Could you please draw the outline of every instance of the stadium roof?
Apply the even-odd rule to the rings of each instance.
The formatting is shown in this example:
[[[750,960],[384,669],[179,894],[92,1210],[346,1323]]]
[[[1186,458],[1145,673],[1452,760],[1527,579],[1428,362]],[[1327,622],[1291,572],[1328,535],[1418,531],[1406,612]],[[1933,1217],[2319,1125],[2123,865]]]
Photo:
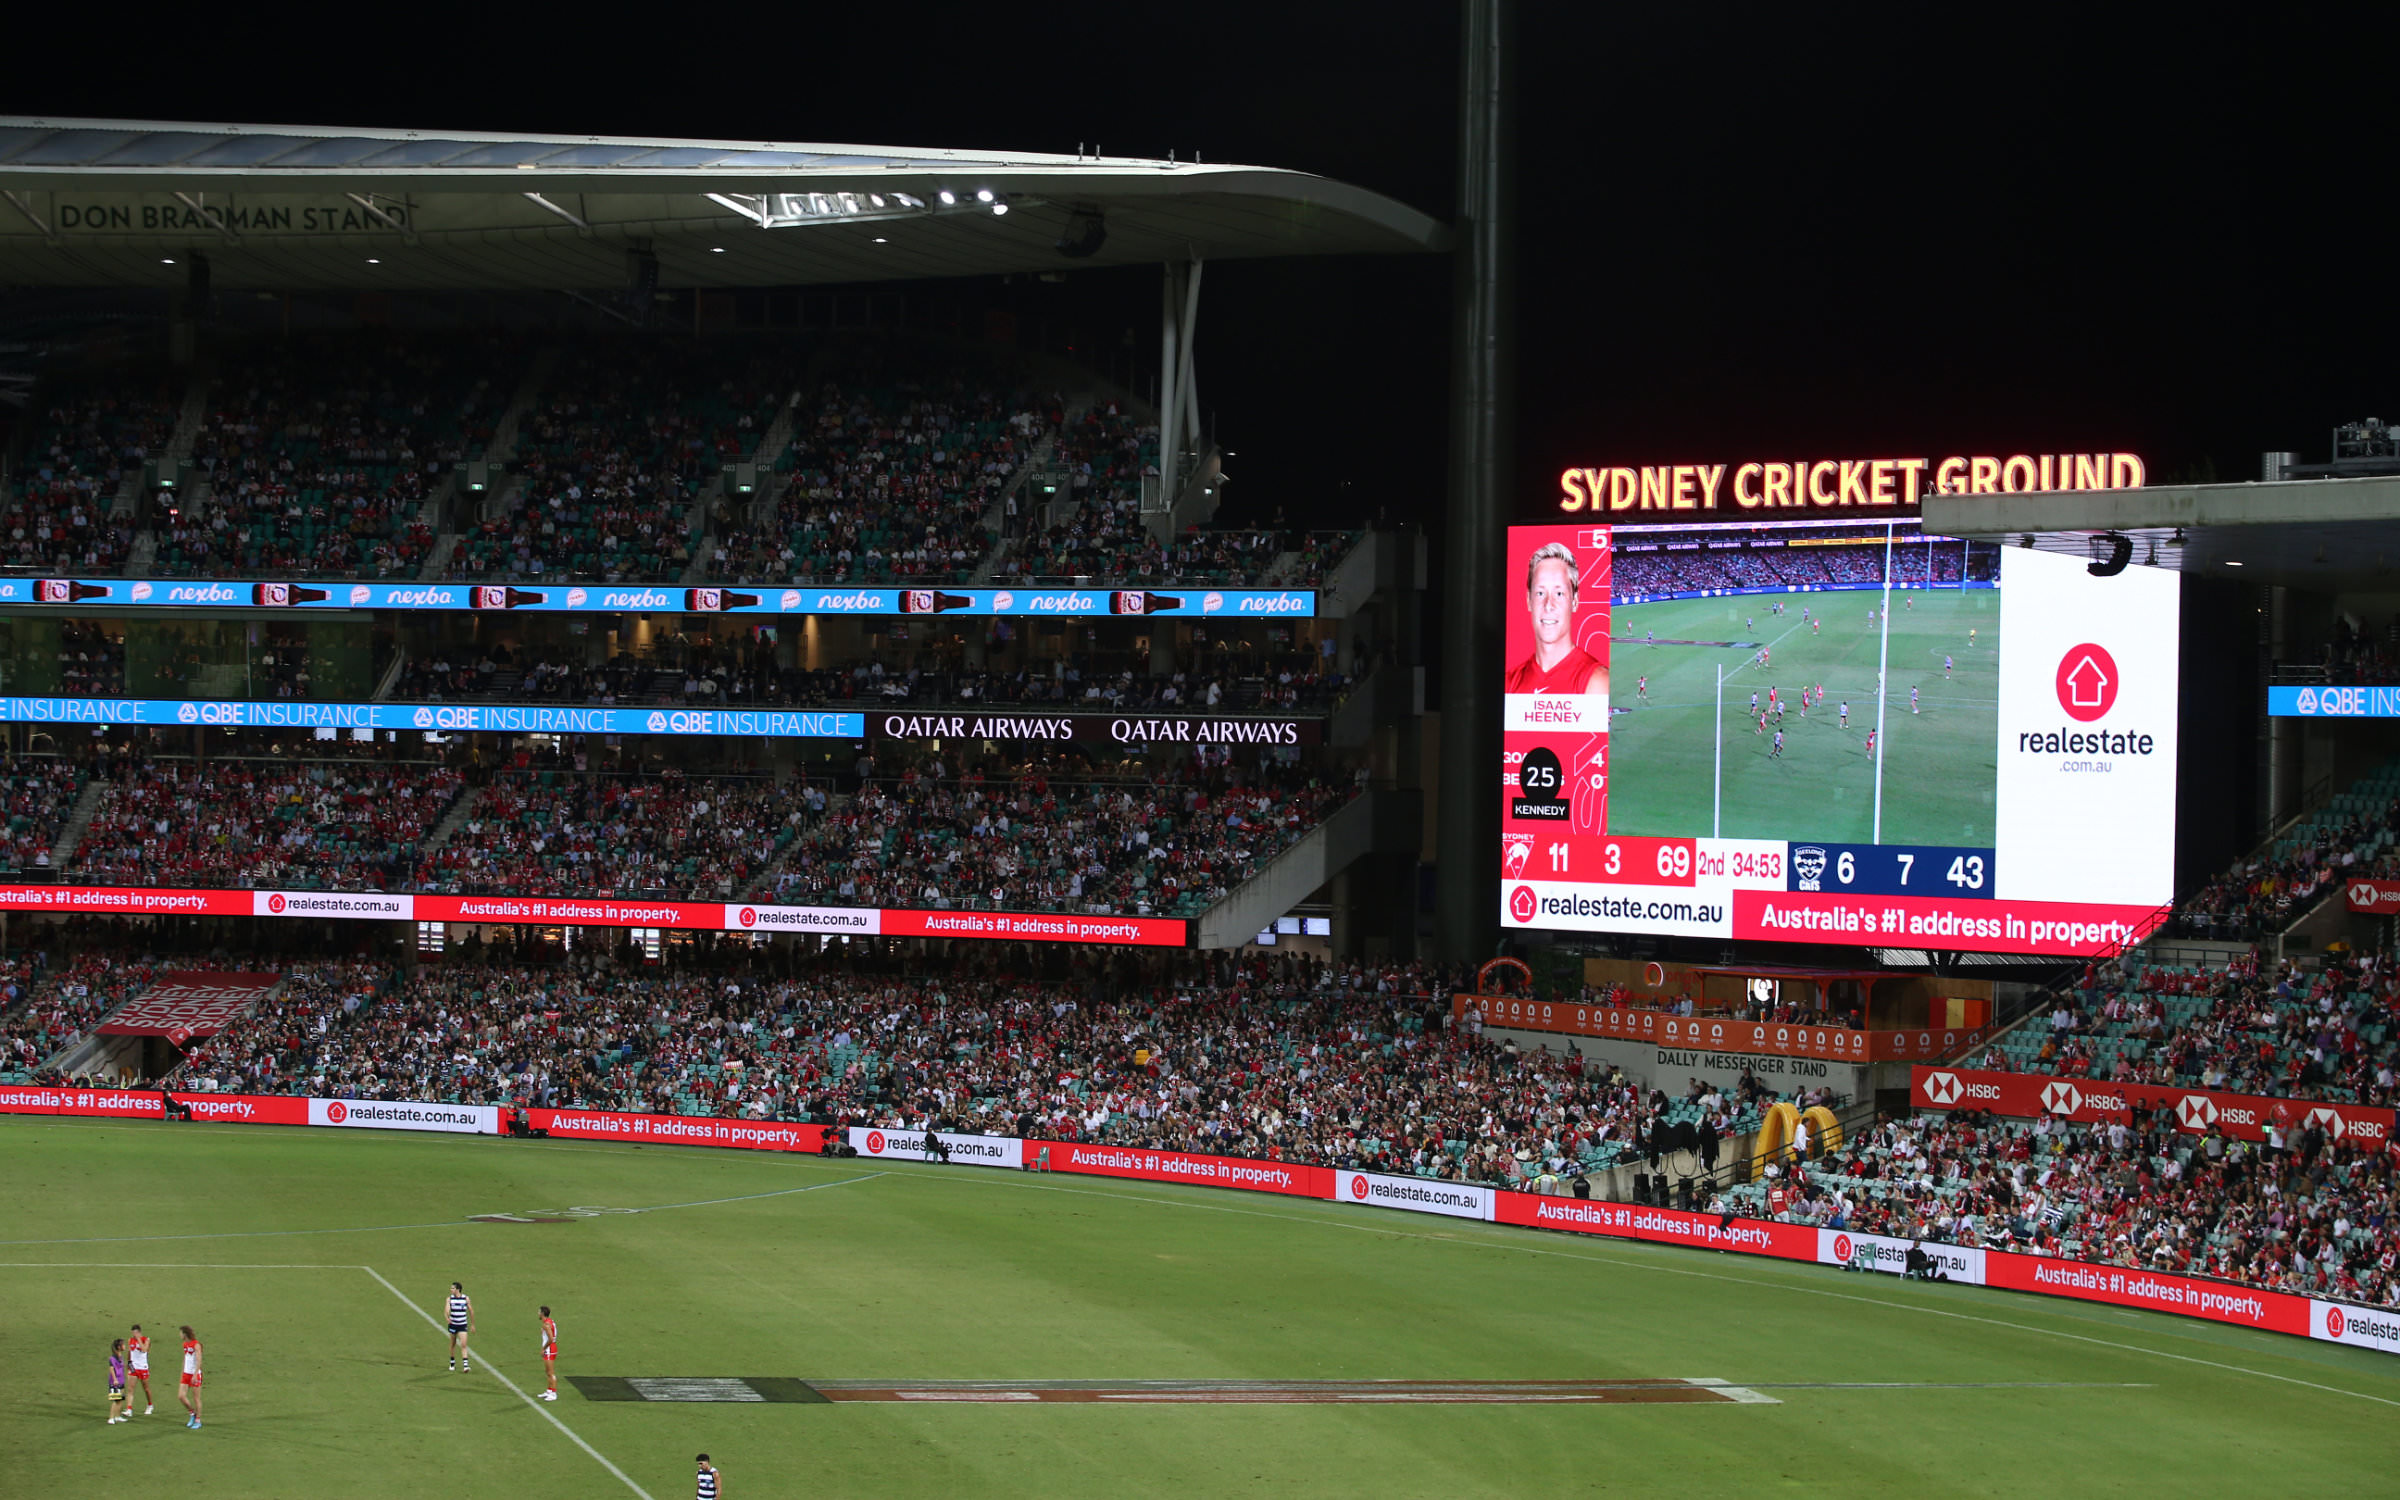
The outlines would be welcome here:
[[[880,281],[1184,260],[1441,250],[1447,241],[1442,223],[1366,188],[1282,168],[1028,153],[787,143],[0,117],[0,284],[181,287],[193,252],[206,254],[214,286],[266,290],[625,288],[636,251],[655,255],[660,286],[761,286]],[[1058,242],[1097,239],[1085,256],[1067,256]]]
[[[2363,477],[2271,482],[1997,495],[1934,495],[1923,501],[1923,526],[1928,532],[2036,547],[2089,560],[2109,557],[2112,533],[2132,540],[2131,562],[2252,583],[2323,589],[2400,588],[2400,477]]]

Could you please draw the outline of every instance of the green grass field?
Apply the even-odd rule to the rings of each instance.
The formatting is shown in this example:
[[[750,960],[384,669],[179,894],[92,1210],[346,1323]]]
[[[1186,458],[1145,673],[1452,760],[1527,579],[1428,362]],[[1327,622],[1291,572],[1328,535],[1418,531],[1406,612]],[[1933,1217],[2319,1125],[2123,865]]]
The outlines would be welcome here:
[[[2400,1448],[2400,1364],[2382,1356],[2145,1314],[1716,1255],[1203,1189],[655,1147],[256,1128],[0,1120],[0,1179],[10,1211],[0,1234],[0,1493],[489,1497],[689,1496],[695,1451],[719,1461],[729,1497],[1727,1495],[2390,1495]],[[440,1334],[401,1298],[431,1312],[453,1278],[476,1297],[480,1350],[519,1388],[537,1388],[536,1305],[556,1308],[566,1375],[941,1379],[1542,1379],[1706,1376],[1776,1384],[1780,1404],[1377,1406],[643,1403],[521,1400],[488,1369],[448,1374]],[[158,1335],[160,1414],[104,1426],[104,1350],[135,1319]],[[173,1413],[174,1324],[195,1324],[208,1348],[207,1427],[188,1432]],[[620,1210],[553,1224],[480,1224],[466,1216],[573,1208]]]
[[[1612,615],[1609,831],[1621,834],[1873,842],[1876,778],[1864,742],[1874,726],[1881,628],[1867,623],[1882,594],[1859,591],[1676,601],[1616,607]],[[1881,843],[1974,847],[1993,846],[1999,596],[1993,590],[1896,592],[1889,650],[1891,694],[1884,713]],[[1784,755],[1771,757],[1773,722],[1762,735],[1748,709],[1754,692],[1763,704],[1771,687],[1786,701]],[[1716,819],[1716,673],[1724,667],[1722,821]],[[1802,687],[1822,684],[1828,701],[1803,715],[1797,707]],[[1754,650],[1732,642],[1770,646],[1770,666],[1758,667]],[[1820,634],[1801,618],[1803,608],[1826,617]],[[1847,731],[1838,725],[1844,699],[1852,708]],[[1910,688],[1920,690],[1919,713],[1910,712]],[[1957,663],[1946,681],[1944,654]]]

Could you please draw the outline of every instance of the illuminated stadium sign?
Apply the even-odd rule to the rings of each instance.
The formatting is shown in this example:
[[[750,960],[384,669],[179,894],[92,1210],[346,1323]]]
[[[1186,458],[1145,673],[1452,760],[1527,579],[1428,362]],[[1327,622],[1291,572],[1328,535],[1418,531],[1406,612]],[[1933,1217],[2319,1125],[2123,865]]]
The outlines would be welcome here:
[[[2097,953],[2145,935],[2171,897],[2177,719],[2178,575],[2148,568],[2096,579],[2076,560],[1922,535],[1913,528],[1825,522],[1813,538],[1786,528],[1727,544],[1624,547],[1606,524],[1520,526],[1509,529],[1501,794],[1501,920],[1510,927],[2060,954]]]
[[[1070,618],[1165,615],[1174,618],[1309,618],[1318,613],[1313,589],[1182,588],[1120,589],[1110,587],[922,588],[879,586],[669,586],[568,584],[363,583],[165,579],[0,578],[0,605],[338,610],[477,611],[584,613],[656,612],[758,616],[1046,616]]]
[[[1557,511],[1606,516],[1618,524],[1667,520],[1691,522],[1719,519],[1783,519],[1825,511],[1877,520],[1915,511],[1924,494],[1988,494],[2141,487],[2147,481],[2143,460],[2129,452],[1794,460],[1628,467],[1568,467],[1560,473]]]

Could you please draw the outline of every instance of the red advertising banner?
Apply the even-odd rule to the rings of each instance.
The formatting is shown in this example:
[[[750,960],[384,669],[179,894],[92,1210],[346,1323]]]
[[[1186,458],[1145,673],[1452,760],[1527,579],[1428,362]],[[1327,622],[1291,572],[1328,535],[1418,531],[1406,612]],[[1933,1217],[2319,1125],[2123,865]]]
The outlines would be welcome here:
[[[253,1004],[281,981],[281,975],[269,972],[174,971],[159,976],[159,981],[113,1012],[97,1030],[102,1035],[163,1036],[179,1047],[191,1039],[212,1036],[245,1013]]]
[[[1024,1149],[1028,1162],[1038,1161],[1038,1152],[1048,1151],[1050,1170],[1161,1182],[1179,1182],[1318,1198],[1332,1197],[1333,1170],[1327,1167],[1189,1153],[1065,1142],[1026,1141]]]
[[[548,924],[703,929],[722,928],[723,904],[664,901],[636,901],[595,898],[544,898],[511,896],[465,897],[421,895],[414,897],[414,919],[421,921],[484,922],[513,925]]]
[[[0,1113],[19,1114],[161,1119],[164,1113],[162,1098],[157,1091],[102,1089],[69,1087],[55,1088],[35,1085],[15,1086],[0,1086]]]
[[[1748,890],[1732,892],[1731,936],[1740,939],[1947,947],[1976,951],[2098,957],[2140,940],[2164,920],[2169,908],[2105,904]]]
[[[165,914],[208,915],[251,915],[254,903],[251,891],[201,890],[166,888],[103,888],[49,885],[0,886],[0,909],[16,911],[46,911],[138,915]]]
[[[176,1105],[185,1110],[195,1122],[307,1125],[309,1121],[309,1101],[306,1097],[280,1096],[191,1094],[170,1090]]]
[[[2046,1113],[2083,1123],[2123,1117],[2135,1108],[2172,1111],[2178,1130],[2198,1135],[2217,1125],[2225,1135],[2250,1140],[2263,1139],[2270,1122],[2294,1131],[2316,1123],[2330,1138],[2377,1146],[2392,1145],[2396,1112],[2387,1108],[2255,1096],[2158,1085],[1977,1070],[1918,1067],[1912,1070],[1912,1103],[1922,1109],[1973,1109],[2026,1119]]]
[[[629,1113],[575,1109],[535,1108],[526,1111],[532,1128],[560,1138],[623,1140],[652,1144],[683,1144],[816,1153],[822,1150],[826,1126],[776,1121]]]
[[[2400,913],[2400,881],[2382,880],[2351,880],[2346,884],[2347,906],[2351,912],[2387,915]]]
[[[1865,1031],[1790,1023],[1762,1023],[1707,1016],[1682,1017],[1661,1010],[1590,1006],[1498,996],[1453,995],[1453,1019],[1462,1019],[1469,1009],[1479,1010],[1486,1025],[1639,1041],[1672,1048],[1803,1057],[1855,1063],[1918,1059],[1939,1060],[1981,1043],[1986,1029],[1952,1028],[1897,1031]]]
[[[1046,913],[1017,913],[945,910],[885,909],[881,911],[881,933],[886,936],[918,936],[1000,940],[1047,941],[1176,947],[1187,946],[1189,923],[1181,918],[1132,917]]]
[[[0,885],[0,911],[41,911],[135,915],[194,915],[364,919],[521,925],[585,925],[739,931],[804,931],[824,934],[946,937],[1173,947],[1189,946],[1192,923],[1180,918],[1025,912],[849,908],[798,908],[739,903],[504,896],[449,896],[394,893],[251,891]]]
[[[1996,1251],[1985,1251],[1985,1285],[2170,1313],[2306,1337],[2312,1333],[2311,1304],[2306,1297],[2169,1274]]]
[[[1507,1224],[1757,1254],[1777,1258],[1814,1261],[1817,1257],[1818,1235],[1813,1227],[1735,1217],[1728,1226],[1719,1216],[1617,1202],[1588,1200],[1504,1191],[1495,1195],[1494,1222]]]

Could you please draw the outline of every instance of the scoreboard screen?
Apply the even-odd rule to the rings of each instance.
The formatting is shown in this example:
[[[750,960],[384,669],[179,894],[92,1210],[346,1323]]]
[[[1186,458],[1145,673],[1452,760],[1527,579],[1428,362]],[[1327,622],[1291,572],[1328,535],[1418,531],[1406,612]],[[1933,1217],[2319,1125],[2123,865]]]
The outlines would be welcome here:
[[[2101,579],[2068,557],[1926,535],[1908,521],[1850,521],[1679,528],[1550,523],[1510,528],[1503,698],[1501,917],[1505,926],[2063,955],[2099,953],[2147,933],[2172,897],[2180,576],[2142,567]]]

